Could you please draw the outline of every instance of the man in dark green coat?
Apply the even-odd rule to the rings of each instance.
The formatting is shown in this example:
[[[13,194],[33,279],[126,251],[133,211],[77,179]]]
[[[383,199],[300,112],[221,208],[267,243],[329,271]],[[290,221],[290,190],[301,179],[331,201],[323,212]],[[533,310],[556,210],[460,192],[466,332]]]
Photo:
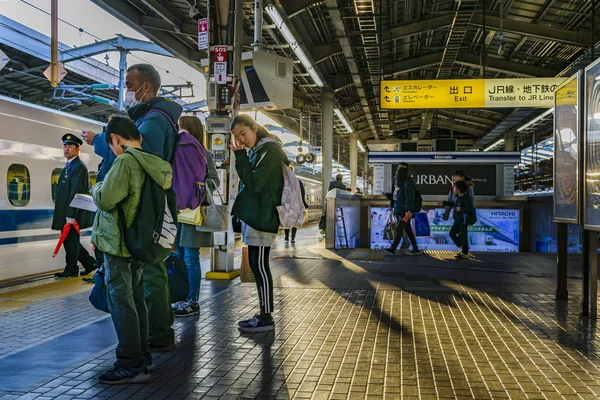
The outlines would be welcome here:
[[[67,223],[71,225],[63,244],[66,255],[66,265],[64,271],[54,275],[58,277],[77,277],[79,272],[78,261],[84,266],[85,270],[82,275],[91,273],[96,267],[95,260],[80,243],[80,234],[77,230],[75,224],[81,229],[89,228],[91,224],[90,212],[80,209],[69,207],[76,194],[88,194],[90,188],[88,171],[85,165],[79,158],[80,148],[82,140],[71,134],[66,134],[62,137],[63,145],[63,153],[67,160],[67,164],[59,177],[52,226],[53,230],[64,230]]]

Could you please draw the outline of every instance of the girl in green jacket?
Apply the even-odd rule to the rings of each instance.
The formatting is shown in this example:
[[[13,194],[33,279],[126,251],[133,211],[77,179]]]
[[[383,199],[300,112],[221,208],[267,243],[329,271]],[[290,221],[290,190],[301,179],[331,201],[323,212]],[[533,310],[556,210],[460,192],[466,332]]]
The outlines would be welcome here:
[[[139,208],[143,186],[145,179],[152,179],[165,190],[171,186],[172,174],[171,166],[156,155],[141,150],[142,138],[133,121],[125,117],[113,116],[106,127],[105,140],[117,157],[103,181],[92,187],[92,196],[98,209],[94,223],[92,241],[105,255],[105,279],[109,309],[119,342],[116,351],[117,361],[113,367],[99,376],[100,381],[111,384],[138,383],[146,382],[150,379],[149,370],[153,368],[152,358],[148,350],[148,314],[144,297],[143,264],[132,257],[124,242],[122,228],[131,226]],[[125,221],[120,221],[118,208],[122,208],[122,214]]]
[[[260,313],[250,319],[239,322],[239,329],[244,332],[257,332],[274,330],[274,324],[271,314],[273,310],[273,282],[269,264],[269,253],[279,231],[279,219],[277,208],[281,203],[284,182],[282,166],[290,164],[277,138],[247,115],[237,115],[231,123],[232,138],[229,146],[235,153],[235,165],[241,183],[239,192],[232,209],[232,215],[241,220],[243,241],[248,247],[250,267],[254,275],[259,295]]]

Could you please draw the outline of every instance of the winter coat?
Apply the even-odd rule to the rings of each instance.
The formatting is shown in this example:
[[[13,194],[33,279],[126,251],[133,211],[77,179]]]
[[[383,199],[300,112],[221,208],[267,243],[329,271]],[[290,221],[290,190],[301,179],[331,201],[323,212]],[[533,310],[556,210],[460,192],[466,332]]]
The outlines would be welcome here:
[[[298,180],[299,182],[301,194],[303,204],[306,210],[307,209],[308,211],[309,205],[306,201],[306,195],[304,185],[302,181],[300,180]]]
[[[235,165],[241,183],[239,192],[232,209],[232,214],[252,228],[258,231],[273,233],[277,233],[280,223],[277,208],[281,203],[284,181],[283,177],[282,164],[289,165],[289,161],[282,148],[274,137],[263,138],[251,151],[240,150],[235,152]]]
[[[148,101],[135,106],[129,109],[128,113],[138,128],[143,139],[142,144],[142,149],[155,154],[167,161],[171,163],[175,147],[175,140],[178,130],[170,123],[176,124],[182,112],[182,108],[179,104],[161,97],[157,97]],[[100,156],[103,160],[98,173],[97,180],[102,181],[106,175],[115,159],[115,156],[106,143],[104,137],[107,134],[104,132],[95,136],[93,142],[95,153]],[[170,121],[162,112],[168,115],[172,119]]]
[[[197,231],[195,226],[187,224],[179,224],[179,235],[177,243],[183,247],[197,248],[206,247],[212,247],[213,243],[213,234],[210,232],[203,232]],[[207,192],[208,190],[213,194],[220,185],[220,180],[217,172],[213,154],[210,151],[206,151],[207,169],[207,173],[205,183]]]
[[[127,148],[125,153],[116,158],[104,181],[97,183],[92,189],[92,196],[98,209],[93,226],[92,241],[100,251],[118,257],[131,257],[130,253],[126,247],[121,232],[122,227],[117,207],[122,207],[125,220],[125,225],[128,229],[132,224],[140,203],[142,190],[146,176],[152,179],[165,190],[171,187],[172,175],[171,165],[152,153],[133,148]]]
[[[475,213],[475,208],[472,202],[471,197],[467,193],[461,197],[455,196],[453,203],[453,212],[454,210],[453,216],[454,220],[460,221],[462,222],[466,222],[466,216]],[[456,210],[460,207],[460,211]]]
[[[394,211],[394,215],[399,216],[403,216],[409,211],[416,213],[421,210],[416,210],[416,197],[417,187],[415,182],[412,177],[408,177],[403,181],[399,182],[398,190],[396,200],[392,200],[393,204]]]
[[[342,182],[335,180],[337,181],[332,181],[330,182],[328,187],[328,191],[330,191],[334,189],[339,189],[345,191],[347,188],[347,186]]]
[[[470,198],[474,208],[476,206],[475,205],[474,183],[470,182],[471,181],[466,181],[467,186],[468,190],[467,189],[467,194]],[[448,197],[448,202],[453,203],[457,197],[454,192],[455,188],[454,184],[450,189],[450,191]]]
[[[88,194],[90,188],[88,171],[84,163],[77,156],[62,171],[58,181],[52,225],[52,229],[61,231],[66,223],[66,218],[74,218],[78,223],[81,229],[89,228],[91,225],[91,212],[69,206],[76,194]]]

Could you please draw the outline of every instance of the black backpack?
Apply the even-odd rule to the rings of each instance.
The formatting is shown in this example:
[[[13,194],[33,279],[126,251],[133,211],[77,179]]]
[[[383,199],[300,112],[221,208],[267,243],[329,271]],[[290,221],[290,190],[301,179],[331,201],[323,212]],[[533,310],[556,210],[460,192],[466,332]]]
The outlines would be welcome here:
[[[167,270],[169,289],[172,303],[186,300],[189,293],[189,288],[188,273],[186,264],[175,256],[171,254],[165,261],[165,265]]]
[[[422,197],[419,189],[416,189],[415,194],[415,212],[417,213],[421,211],[422,209],[423,203],[423,199]]]
[[[125,224],[124,210],[121,203],[118,207],[119,217],[121,222],[125,245],[135,259],[146,264],[156,264],[165,260],[172,253],[177,232],[177,222],[176,199],[174,191],[170,188],[165,190],[146,174],[143,185],[139,205],[131,227],[127,228]]]

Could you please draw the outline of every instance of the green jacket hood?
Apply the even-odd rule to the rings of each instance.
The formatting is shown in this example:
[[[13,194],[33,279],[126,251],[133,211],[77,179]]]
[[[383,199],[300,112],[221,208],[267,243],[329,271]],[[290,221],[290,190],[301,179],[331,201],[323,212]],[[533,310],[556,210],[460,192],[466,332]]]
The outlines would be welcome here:
[[[127,148],[125,153],[131,154],[138,162],[146,173],[160,186],[165,190],[171,187],[172,179],[172,168],[170,164],[156,155],[139,149],[131,148]]]
[[[249,151],[248,155],[251,159],[253,155],[263,151],[268,151],[269,153],[274,155],[287,165],[291,164],[281,145],[277,138],[273,137],[268,137],[263,139],[253,148]]]

